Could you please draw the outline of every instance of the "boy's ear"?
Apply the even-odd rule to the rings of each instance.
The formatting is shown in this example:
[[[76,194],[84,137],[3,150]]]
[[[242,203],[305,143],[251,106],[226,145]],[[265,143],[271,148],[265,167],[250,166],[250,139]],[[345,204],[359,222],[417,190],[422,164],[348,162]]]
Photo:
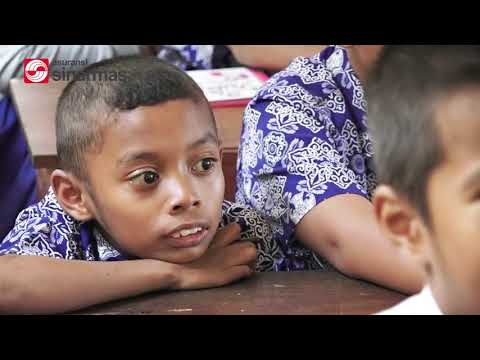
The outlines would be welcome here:
[[[79,221],[87,221],[93,219],[93,214],[90,206],[88,206],[89,197],[81,183],[75,176],[60,169],[56,169],[52,173],[50,178],[52,187],[57,199],[64,210],[72,217]]]
[[[418,213],[406,199],[389,186],[385,185],[379,185],[376,190],[372,201],[377,222],[385,236],[398,246],[411,255],[418,257],[424,257],[426,249],[426,237],[425,226],[421,218]]]

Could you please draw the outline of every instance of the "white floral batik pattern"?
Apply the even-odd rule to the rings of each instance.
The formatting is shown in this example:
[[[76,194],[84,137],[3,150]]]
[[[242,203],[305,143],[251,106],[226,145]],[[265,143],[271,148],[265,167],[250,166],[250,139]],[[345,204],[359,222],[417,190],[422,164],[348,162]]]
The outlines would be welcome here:
[[[282,250],[283,258],[275,257],[275,270],[321,269],[328,265],[326,261],[301,245],[294,237],[295,227],[312,208],[327,198],[344,193],[356,194],[369,199],[376,185],[376,178],[373,166],[373,149],[367,128],[366,103],[363,88],[349,61],[347,50],[339,46],[330,46],[321,53],[308,58],[298,57],[284,70],[271,77],[259,91],[246,108],[237,165],[237,201],[254,208],[270,222],[274,238]]]

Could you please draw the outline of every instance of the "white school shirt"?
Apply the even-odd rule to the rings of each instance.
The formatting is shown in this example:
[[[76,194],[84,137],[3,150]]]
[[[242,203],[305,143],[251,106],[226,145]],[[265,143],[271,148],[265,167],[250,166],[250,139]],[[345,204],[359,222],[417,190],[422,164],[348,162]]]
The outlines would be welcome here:
[[[433,296],[433,295],[429,286],[425,286],[421,292],[408,298],[404,300],[398,304],[390,308],[375,314],[376,315],[442,315],[442,312]]]

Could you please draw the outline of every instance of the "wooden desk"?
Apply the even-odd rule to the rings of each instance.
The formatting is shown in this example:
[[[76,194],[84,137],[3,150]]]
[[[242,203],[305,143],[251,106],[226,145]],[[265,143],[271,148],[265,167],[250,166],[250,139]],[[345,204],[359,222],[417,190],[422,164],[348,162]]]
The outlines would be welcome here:
[[[11,79],[10,84],[10,90],[26,135],[27,141],[32,154],[35,168],[44,170],[39,171],[39,181],[40,187],[39,191],[42,195],[48,187],[48,178],[51,170],[57,167],[55,128],[55,114],[57,101],[63,89],[66,85],[66,81],[52,81],[47,84],[26,84],[20,79]],[[230,200],[234,199],[236,163],[244,107],[234,107],[232,108],[214,108],[214,113],[224,149],[224,156],[223,167],[225,175],[226,185],[225,197]]]
[[[402,294],[379,287],[372,284],[348,278],[335,271],[315,272],[301,272],[257,273],[251,278],[221,288],[192,291],[166,292],[158,292],[123,300],[95,306],[75,313],[76,314],[155,314],[188,315],[206,314],[210,315],[225,314],[249,315],[256,314],[306,315],[331,314],[370,314],[394,305],[406,297]]]

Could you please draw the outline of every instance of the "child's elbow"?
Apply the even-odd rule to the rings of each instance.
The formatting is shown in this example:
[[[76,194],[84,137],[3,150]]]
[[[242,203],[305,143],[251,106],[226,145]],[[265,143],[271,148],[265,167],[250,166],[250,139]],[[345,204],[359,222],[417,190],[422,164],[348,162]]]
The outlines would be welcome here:
[[[338,271],[349,277],[355,278],[359,278],[359,270],[357,264],[357,260],[352,255],[340,248],[336,248],[331,251],[330,257],[329,261]]]
[[[398,259],[392,259],[392,263],[397,261],[395,268],[399,271],[391,271],[378,265],[372,264],[372,261],[368,261],[360,254],[356,251],[350,251],[341,248],[337,248],[332,256],[332,265],[340,272],[349,277],[356,279],[364,280],[407,294],[413,294],[417,293],[422,289],[424,281],[421,271],[411,264],[398,263]]]

